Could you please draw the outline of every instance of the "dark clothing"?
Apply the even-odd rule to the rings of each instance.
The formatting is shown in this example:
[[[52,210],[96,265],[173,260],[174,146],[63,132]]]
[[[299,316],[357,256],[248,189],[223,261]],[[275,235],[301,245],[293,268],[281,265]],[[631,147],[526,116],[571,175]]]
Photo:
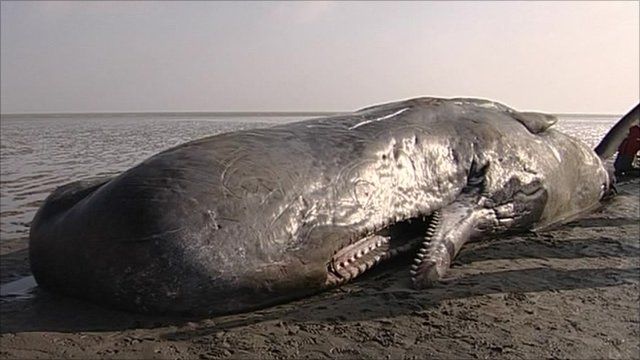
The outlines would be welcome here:
[[[640,125],[636,125],[630,128],[628,136],[622,142],[618,149],[618,155],[614,163],[616,175],[625,175],[633,173],[638,173],[639,169],[633,167],[633,162],[637,153],[640,149]]]

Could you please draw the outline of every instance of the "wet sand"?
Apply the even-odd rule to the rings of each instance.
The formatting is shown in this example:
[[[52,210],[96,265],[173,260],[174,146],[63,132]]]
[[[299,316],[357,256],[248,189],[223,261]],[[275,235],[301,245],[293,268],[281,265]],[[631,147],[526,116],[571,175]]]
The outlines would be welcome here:
[[[603,209],[586,218],[545,233],[514,236],[467,245],[455,262],[447,282],[428,290],[416,291],[409,287],[409,259],[399,259],[381,266],[355,282],[316,296],[255,312],[206,319],[147,316],[104,309],[81,301],[59,297],[35,289],[31,298],[5,296],[0,299],[0,358],[108,358],[121,359],[144,358],[189,359],[244,358],[272,359],[285,358],[403,359],[442,358],[506,358],[640,359],[640,181],[636,179],[619,185],[620,194]],[[2,242],[0,249],[0,282],[4,284],[29,275],[26,238]]]

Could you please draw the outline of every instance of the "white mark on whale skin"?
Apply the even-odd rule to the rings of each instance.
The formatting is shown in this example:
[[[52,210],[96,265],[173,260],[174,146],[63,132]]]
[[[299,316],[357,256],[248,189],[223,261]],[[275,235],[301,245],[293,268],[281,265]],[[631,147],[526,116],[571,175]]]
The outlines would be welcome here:
[[[404,108],[395,112],[375,119],[366,120],[359,123],[353,126],[349,127],[349,130],[352,130],[364,125],[374,122],[380,121],[383,120],[396,116],[410,109],[411,108]]]
[[[555,146],[550,146],[551,151],[554,156],[559,163],[562,163],[562,158],[560,154],[556,148]]]

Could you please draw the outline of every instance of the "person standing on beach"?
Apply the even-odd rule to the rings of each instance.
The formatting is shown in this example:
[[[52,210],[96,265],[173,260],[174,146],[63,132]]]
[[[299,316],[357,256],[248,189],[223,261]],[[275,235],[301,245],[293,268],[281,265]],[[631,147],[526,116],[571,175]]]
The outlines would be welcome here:
[[[636,155],[640,148],[640,125],[635,125],[630,128],[627,136],[620,145],[618,149],[618,155],[614,163],[615,175],[620,176],[640,176],[640,168],[633,167],[633,162]]]

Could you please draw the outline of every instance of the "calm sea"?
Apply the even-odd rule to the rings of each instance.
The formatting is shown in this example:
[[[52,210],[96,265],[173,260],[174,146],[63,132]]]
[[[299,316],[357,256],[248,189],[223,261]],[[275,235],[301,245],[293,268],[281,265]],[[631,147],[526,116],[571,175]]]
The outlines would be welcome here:
[[[270,116],[266,114],[255,114],[245,117],[237,116],[174,114],[105,114],[43,115],[23,116],[3,115],[0,119],[0,241],[27,237],[29,225],[38,207],[53,189],[68,182],[103,175],[114,175],[134,165],[159,151],[193,139],[229,131],[271,126],[275,124],[300,120],[314,116]],[[593,147],[615,122],[619,116],[570,115],[561,116],[558,127],[562,130],[581,139]]]

